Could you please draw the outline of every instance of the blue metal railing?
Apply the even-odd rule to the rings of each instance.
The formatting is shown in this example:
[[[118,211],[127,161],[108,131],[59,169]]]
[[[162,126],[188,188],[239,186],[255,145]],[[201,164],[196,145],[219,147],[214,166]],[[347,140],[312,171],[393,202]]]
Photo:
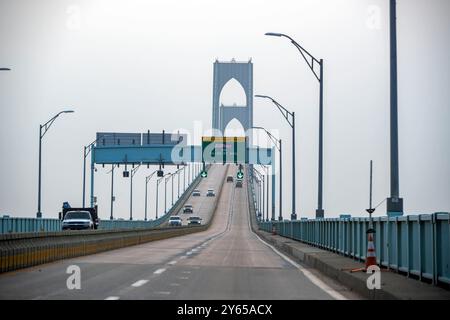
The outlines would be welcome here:
[[[0,234],[4,233],[27,232],[55,231],[61,231],[61,221],[58,219],[44,219],[30,218],[8,217],[0,217]]]
[[[436,213],[432,214],[411,215],[398,217],[380,217],[372,219],[375,231],[375,245],[377,261],[380,265],[397,271],[416,276],[420,279],[430,279],[434,285],[440,282],[450,284],[450,213]],[[341,254],[364,262],[367,249],[367,243],[366,232],[369,227],[369,218],[331,218],[329,219],[316,219],[308,220],[259,222],[259,226],[263,231],[272,232],[274,227],[277,234],[286,237]]]
[[[61,231],[61,222],[59,219],[39,218],[4,217],[0,217],[0,234],[9,233],[38,232],[48,232]],[[172,207],[168,211],[168,212],[157,219],[149,221],[139,220],[100,220],[99,229],[102,230],[137,229],[146,228],[153,228],[163,224],[174,211],[178,210],[182,202],[185,201],[185,197],[189,195],[201,179],[200,174],[194,179],[176,201]]]

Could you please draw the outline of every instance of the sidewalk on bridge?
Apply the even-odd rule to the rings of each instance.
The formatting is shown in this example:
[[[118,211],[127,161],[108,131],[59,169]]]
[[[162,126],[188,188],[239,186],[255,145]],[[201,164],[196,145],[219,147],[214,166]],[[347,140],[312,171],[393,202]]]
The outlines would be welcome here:
[[[409,278],[394,271],[388,270],[381,272],[381,289],[369,290],[365,284],[369,275],[364,272],[358,272],[352,273],[348,270],[364,267],[364,264],[353,259],[290,239],[276,235],[260,230],[255,230],[259,236],[275,247],[295,260],[308,267],[314,268],[329,277],[336,280],[352,290],[360,294],[368,299],[390,299],[413,300],[450,300],[450,291],[422,282],[418,280]]]

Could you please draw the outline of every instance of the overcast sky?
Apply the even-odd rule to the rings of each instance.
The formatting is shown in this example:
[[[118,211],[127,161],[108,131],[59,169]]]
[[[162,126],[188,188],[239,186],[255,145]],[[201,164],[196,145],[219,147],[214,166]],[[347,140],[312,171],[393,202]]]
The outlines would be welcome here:
[[[81,206],[83,146],[91,142],[98,131],[137,132],[184,129],[192,131],[196,122],[206,130],[211,127],[213,63],[216,59],[254,61],[254,93],[270,95],[297,114],[297,203],[299,216],[313,217],[317,201],[318,83],[294,47],[285,39],[263,36],[269,31],[289,34],[317,57],[325,59],[324,128],[324,207],[326,216],[332,217],[344,212],[361,217],[368,204],[368,176],[369,160],[374,159],[374,204],[389,196],[389,67],[388,0],[299,0],[291,1],[197,0],[123,1],[0,0],[0,67],[10,67],[11,72],[0,72],[0,214],[35,217],[37,205],[38,149],[38,127],[58,111],[69,108],[76,112],[59,117],[45,137],[43,143],[42,211],[45,217],[56,217],[64,200],[75,206]],[[398,43],[400,191],[407,214],[450,211],[450,2],[446,0],[398,0]],[[285,218],[290,215],[290,129],[279,112],[267,101],[254,100],[254,124],[277,131],[285,142],[284,164]],[[97,165],[96,188],[101,218],[109,217],[110,176],[107,169]],[[129,214],[129,180],[121,177],[116,174],[116,192],[115,216],[126,218]],[[142,218],[144,205],[144,178],[152,169],[142,168],[135,177],[135,218]],[[240,100],[239,91],[232,86],[223,101]],[[385,206],[381,205],[374,215],[385,215]],[[150,210],[154,215],[154,201],[150,201]],[[151,191],[154,200],[154,182]]]

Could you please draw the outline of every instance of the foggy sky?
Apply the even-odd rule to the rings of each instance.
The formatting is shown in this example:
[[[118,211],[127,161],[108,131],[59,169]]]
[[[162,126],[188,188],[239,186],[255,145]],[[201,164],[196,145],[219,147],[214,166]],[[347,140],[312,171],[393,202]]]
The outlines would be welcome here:
[[[295,48],[285,39],[263,36],[268,31],[289,34],[314,55],[325,60],[324,90],[324,207],[326,217],[334,217],[341,213],[363,216],[368,205],[368,169],[370,160],[374,160],[374,205],[389,196],[389,51],[388,0],[316,0],[276,1],[198,0],[122,1],[0,0],[0,67],[10,67],[10,72],[0,71],[0,214],[35,217],[37,206],[38,140],[39,126],[60,110],[72,108],[76,112],[59,117],[43,139],[42,211],[45,217],[56,217],[64,200],[74,206],[81,206],[83,146],[94,140],[96,131],[137,132],[184,129],[192,131],[197,122],[206,130],[211,127],[213,61],[244,60],[251,58],[254,65],[254,94],[271,95],[287,108],[297,113],[297,207],[299,216],[314,217],[317,199],[318,107],[319,85]],[[450,18],[450,2],[446,0],[398,0],[398,47],[400,194],[407,214],[450,211]],[[290,128],[276,109],[267,101],[254,99],[254,124],[278,131],[284,142],[284,217],[290,216],[290,151]],[[110,168],[97,166],[96,190],[101,218],[109,218]],[[115,178],[116,193],[115,216],[128,218],[129,180],[122,178],[119,169]],[[143,218],[144,197],[144,177],[154,169],[141,168],[135,176],[134,212],[135,218]],[[228,102],[239,99],[239,94],[231,90]],[[381,205],[374,215],[385,215],[385,206]],[[150,212],[154,214],[154,201],[150,201]],[[150,192],[154,199],[154,180]]]

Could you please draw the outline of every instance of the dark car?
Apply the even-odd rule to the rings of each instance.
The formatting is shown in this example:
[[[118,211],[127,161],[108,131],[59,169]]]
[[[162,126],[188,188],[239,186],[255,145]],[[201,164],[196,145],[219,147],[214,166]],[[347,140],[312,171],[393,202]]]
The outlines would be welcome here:
[[[215,193],[213,189],[208,189],[206,195],[208,197],[215,197]]]
[[[201,196],[200,190],[196,189],[194,191],[193,189],[192,196]]]
[[[236,183],[236,188],[242,188],[242,181],[238,180]]]
[[[227,176],[226,182],[233,182],[234,180],[232,176]]]
[[[193,206],[190,204],[186,204],[183,209],[183,213],[193,213]]]

